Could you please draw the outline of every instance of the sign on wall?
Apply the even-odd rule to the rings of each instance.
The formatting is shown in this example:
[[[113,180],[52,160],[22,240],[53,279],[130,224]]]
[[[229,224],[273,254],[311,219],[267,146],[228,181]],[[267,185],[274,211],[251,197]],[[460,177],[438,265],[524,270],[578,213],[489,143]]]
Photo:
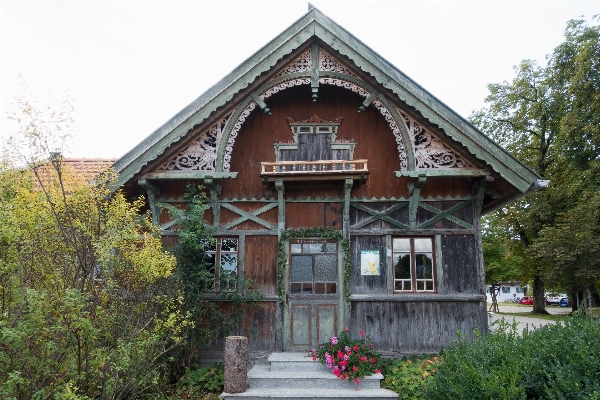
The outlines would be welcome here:
[[[380,275],[379,250],[361,250],[361,275]]]

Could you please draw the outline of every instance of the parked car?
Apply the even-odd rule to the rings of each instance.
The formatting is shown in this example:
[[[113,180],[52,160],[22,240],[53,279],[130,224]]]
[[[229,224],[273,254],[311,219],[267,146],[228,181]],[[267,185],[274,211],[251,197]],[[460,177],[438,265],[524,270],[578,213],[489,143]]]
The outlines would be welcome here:
[[[560,307],[568,307],[569,305],[568,301],[568,297],[564,297],[560,299],[559,304]]]
[[[528,296],[523,296],[519,301],[520,304],[529,305],[533,305],[533,298]]]
[[[550,305],[559,305],[561,299],[565,298],[568,296],[565,294],[549,294],[551,295],[547,295],[546,300],[547,298],[547,304]]]

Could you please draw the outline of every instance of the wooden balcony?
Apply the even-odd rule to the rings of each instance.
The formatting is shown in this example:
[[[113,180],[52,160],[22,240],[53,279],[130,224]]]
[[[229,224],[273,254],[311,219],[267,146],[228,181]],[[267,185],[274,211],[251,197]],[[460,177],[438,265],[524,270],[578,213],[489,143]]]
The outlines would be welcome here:
[[[360,181],[361,186],[365,182],[369,175],[368,166],[368,160],[364,159],[358,160],[328,160],[306,161],[261,162],[261,172],[260,176],[266,186],[278,179],[285,181],[327,181],[344,180],[348,178]]]

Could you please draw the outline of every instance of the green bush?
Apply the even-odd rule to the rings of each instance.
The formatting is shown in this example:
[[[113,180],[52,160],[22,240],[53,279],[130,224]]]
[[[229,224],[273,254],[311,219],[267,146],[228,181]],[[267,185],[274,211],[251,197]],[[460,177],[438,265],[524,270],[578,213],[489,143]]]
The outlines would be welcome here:
[[[519,336],[516,330],[516,324],[510,325],[502,320],[495,334],[485,336],[472,343],[462,341],[443,353],[444,361],[439,367],[436,376],[427,384],[426,398],[431,400],[464,398],[475,399],[600,399],[600,322],[581,315],[576,315],[564,324],[548,325],[529,333],[524,332]]]
[[[189,370],[182,376],[177,385],[177,395],[179,399],[196,399],[205,398],[206,395],[210,393],[219,393],[223,392],[224,386],[224,363],[216,363],[215,365]]]
[[[400,399],[420,400],[424,398],[427,382],[433,378],[442,359],[437,356],[431,356],[426,358],[411,357],[413,358],[403,360],[395,359],[387,361],[383,371],[385,378],[382,383],[382,387],[394,391],[399,394]]]

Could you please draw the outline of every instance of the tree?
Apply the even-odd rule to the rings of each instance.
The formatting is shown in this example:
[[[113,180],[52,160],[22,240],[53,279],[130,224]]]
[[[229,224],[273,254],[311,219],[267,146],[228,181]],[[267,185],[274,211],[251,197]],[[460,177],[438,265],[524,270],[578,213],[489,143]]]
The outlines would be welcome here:
[[[519,269],[521,261],[520,257],[511,253],[509,249],[505,244],[505,235],[499,231],[502,225],[493,223],[493,221],[487,221],[483,237],[483,249],[485,277],[486,284],[490,286],[490,292],[492,299],[492,304],[489,311],[499,312],[497,298],[498,291],[500,290],[500,283],[508,281],[520,280],[520,274]]]
[[[12,116],[21,128],[18,136],[12,139],[0,165],[0,361],[0,397],[20,399],[41,398],[83,398],[113,399],[136,398],[164,392],[168,376],[168,354],[184,340],[183,330],[189,323],[180,306],[183,301],[168,283],[175,266],[175,258],[163,249],[159,232],[152,226],[150,217],[142,213],[144,202],[140,199],[130,203],[121,192],[108,189],[115,178],[109,171],[95,178],[95,184],[66,166],[60,151],[68,137],[71,107],[66,102],[63,107],[46,114],[28,100],[22,98],[17,101],[19,108]]]
[[[541,257],[537,244],[544,229],[563,224],[567,214],[571,215],[582,200],[580,189],[589,184],[580,179],[599,157],[600,143],[600,35],[598,26],[587,26],[584,20],[569,21],[565,34],[565,41],[549,56],[547,67],[539,67],[533,61],[525,60],[516,68],[516,76],[512,82],[489,85],[490,94],[485,100],[491,105],[472,115],[473,122],[537,172],[542,178],[551,180],[551,186],[545,191],[533,194],[516,203],[497,212],[496,220],[507,227],[507,237],[512,247],[523,248],[522,274],[533,279],[534,295],[534,312],[545,312],[544,301],[544,283],[555,276],[549,273],[552,268],[547,257]],[[573,287],[574,282],[550,281],[554,286],[563,285]],[[578,246],[586,246],[580,234],[571,238],[582,241]],[[585,268],[583,266],[571,265],[569,269]],[[582,184],[577,191],[575,181]]]

